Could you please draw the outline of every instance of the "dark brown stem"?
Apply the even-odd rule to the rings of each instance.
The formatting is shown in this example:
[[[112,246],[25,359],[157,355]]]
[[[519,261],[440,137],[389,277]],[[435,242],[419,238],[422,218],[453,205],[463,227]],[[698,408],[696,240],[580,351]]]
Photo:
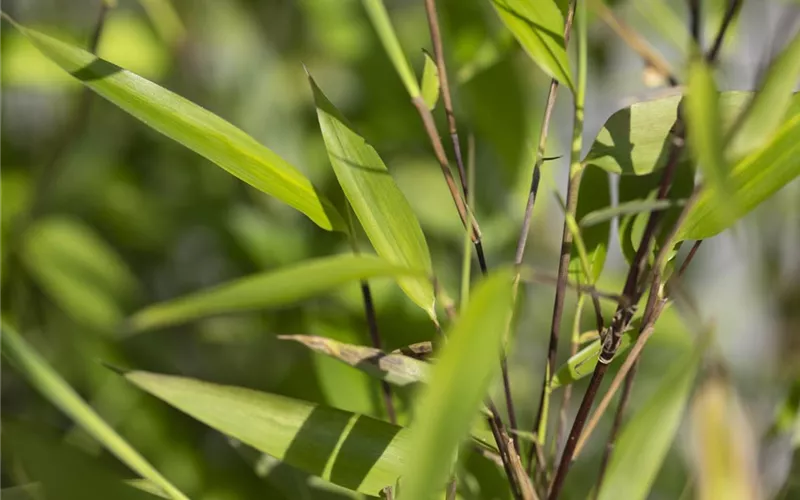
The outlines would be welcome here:
[[[686,270],[693,259],[696,253],[703,241],[704,240],[699,240],[694,243],[687,256],[679,269],[677,275],[679,278],[683,277]]]
[[[453,145],[454,153],[462,188],[464,194],[464,198],[468,199],[469,186],[461,152],[460,144],[457,131],[455,115],[454,116],[452,101],[446,68],[441,34],[435,0],[425,0],[425,6],[433,49],[439,75],[440,87],[445,110],[447,117],[449,128],[449,132]]]
[[[742,0],[729,0],[727,8],[719,30],[710,50],[708,52],[705,59],[710,63],[714,62],[717,58],[727,31],[733,19],[735,18],[742,6]]]
[[[515,499],[521,500],[521,489],[518,484],[518,481],[511,464],[511,449],[508,445],[509,441],[508,437],[505,431],[496,406],[489,397],[486,404],[491,414],[487,419],[495,441],[498,447],[499,454],[513,495]]]
[[[598,362],[594,371],[589,385],[581,403],[563,452],[552,484],[550,488],[548,500],[556,500],[559,496],[570,465],[577,441],[585,422],[601,382],[608,368],[608,364],[604,363]]]
[[[373,347],[377,349],[382,349],[382,344],[379,332],[376,314],[370,288],[367,281],[361,281],[361,289],[371,342]],[[393,424],[397,424],[396,414],[392,397],[391,386],[385,381],[381,381],[381,389],[382,395],[389,420]]]

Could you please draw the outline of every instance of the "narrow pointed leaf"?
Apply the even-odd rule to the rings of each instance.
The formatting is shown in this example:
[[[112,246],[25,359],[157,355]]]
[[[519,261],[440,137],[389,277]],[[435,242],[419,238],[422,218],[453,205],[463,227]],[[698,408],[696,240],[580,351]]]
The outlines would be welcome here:
[[[736,211],[735,198],[731,196],[729,181],[729,169],[723,151],[723,143],[722,132],[719,127],[720,116],[719,109],[718,94],[711,69],[702,61],[696,61],[690,64],[688,90],[685,105],[685,111],[690,149],[703,175],[705,185],[717,196],[716,203],[722,207],[723,224],[728,225],[732,222],[728,220]]]
[[[401,472],[408,448],[408,431],[400,427],[365,416],[278,395],[237,387],[220,385],[193,379],[138,371],[126,373],[126,378],[140,388],[194,418],[217,430],[288,464],[336,484],[374,496],[385,486],[394,484]]]
[[[385,165],[373,147],[357,134],[309,75],[309,80],[314,96],[320,126],[332,167],[341,186],[358,219],[377,253],[392,264],[433,273],[428,246],[419,223],[405,197],[398,187]],[[434,316],[434,291],[430,279],[426,276],[401,278],[397,281],[409,297],[430,315]]]
[[[705,382],[695,395],[691,411],[690,431],[691,439],[690,454],[696,480],[696,498],[703,500],[725,499],[732,500],[744,500],[764,498],[760,493],[758,464],[756,459],[759,455],[753,430],[733,389],[720,379],[712,378]]]
[[[498,357],[501,350],[502,339],[511,303],[512,274],[508,269],[493,273],[477,285],[465,310],[448,335],[448,343],[443,347],[440,358],[433,369],[429,384],[423,387],[416,406],[417,419],[412,428],[412,442],[406,460],[399,499],[426,500],[443,490],[459,445],[469,434],[471,426],[477,417],[493,375],[499,366]]]
[[[552,0],[531,1],[527,0],[491,0],[494,8],[505,25],[513,34],[523,48],[538,66],[546,73],[571,89],[574,88],[563,35],[564,29],[564,18],[556,3]]]
[[[551,388],[552,389],[568,385],[587,376],[592,374],[597,363],[601,349],[601,341],[598,339],[593,342],[579,351],[565,362],[556,372],[552,379]],[[631,323],[630,328],[623,333],[619,347],[615,356],[615,359],[623,354],[638,337],[640,322],[640,318]]]
[[[300,211],[323,229],[346,231],[344,221],[331,203],[316,191],[313,185],[300,171],[238,128],[203,108],[137,75],[99,58],[88,52],[33,30],[16,25],[19,30],[46,56],[89,88],[147,125],[201,155],[257,189],[276,198]]]
[[[715,192],[713,186],[709,186],[701,193],[678,234],[678,240],[695,239],[704,239],[715,235],[728,228],[731,223],[742,217],[800,175],[800,162],[796,160],[800,154],[800,115],[796,115],[785,123],[772,139],[760,148],[741,160],[730,170],[729,183],[731,195],[734,199],[732,203],[736,208],[736,213],[725,216],[724,212],[729,206],[719,204],[719,193]]]
[[[67,315],[80,324],[107,331],[113,328],[122,318],[121,302],[133,296],[137,288],[136,280],[119,255],[90,228],[78,220],[59,216],[54,216],[41,219],[32,224],[23,235],[21,257],[27,270],[50,297]]]
[[[163,494],[155,496],[125,483],[90,456],[69,445],[62,442],[56,434],[18,422],[3,421],[3,440],[8,443],[10,451],[23,467],[26,475],[38,482],[27,486],[28,498],[56,498],[66,500],[154,500]]]
[[[394,385],[403,386],[426,381],[430,367],[428,363],[400,354],[387,354],[376,348],[347,344],[323,337],[306,335],[285,335],[278,338],[299,342],[314,351],[334,358],[378,378]]]
[[[759,89],[743,114],[741,123],[736,131],[730,147],[732,157],[740,156],[760,146],[771,137],[779,127],[783,117],[780,111],[785,110],[793,99],[793,93],[800,78],[800,32],[789,43],[780,55],[772,62]]]
[[[671,128],[677,117],[677,110],[682,95],[673,90],[670,95],[661,98],[639,102],[618,111],[611,115],[598,134],[583,162],[596,165],[612,173],[627,175],[643,175],[651,173],[664,167],[668,159],[671,139]],[[719,109],[722,118],[720,123],[723,133],[730,128],[746,105],[753,93],[732,91],[720,93]]]
[[[9,359],[12,363],[40,393],[136,473],[159,487],[171,498],[178,500],[188,500],[186,496],[175,487],[96,413],[49,365],[15,330],[3,322],[0,337],[3,356]]]
[[[150,306],[132,316],[126,325],[129,331],[136,332],[162,327],[218,314],[256,310],[284,305],[310,297],[351,281],[383,276],[390,277],[414,275],[421,272],[393,265],[374,255],[361,255],[346,254],[307,261],[275,270],[250,276],[184,297]]]
[[[684,202],[680,201],[675,202],[667,199],[659,200],[634,200],[609,207],[599,209],[591,212],[579,219],[579,225],[583,228],[587,228],[605,222],[610,221],[614,218],[623,215],[646,213],[663,210],[675,206],[682,206]]]
[[[421,83],[421,94],[423,99],[429,110],[433,110],[438,100],[440,91],[440,82],[438,68],[436,64],[427,52],[423,52],[424,56],[424,65]]]
[[[645,403],[633,413],[631,418],[623,427],[615,446],[598,496],[599,500],[643,500],[647,497],[664,459],[674,439],[688,401],[701,358],[702,351],[699,347],[683,356],[664,377],[659,385]]]
[[[383,0],[362,0],[371,22],[378,35],[381,42],[395,69],[402,81],[412,99],[420,95],[420,89],[413,72],[403,52],[385,7]]]

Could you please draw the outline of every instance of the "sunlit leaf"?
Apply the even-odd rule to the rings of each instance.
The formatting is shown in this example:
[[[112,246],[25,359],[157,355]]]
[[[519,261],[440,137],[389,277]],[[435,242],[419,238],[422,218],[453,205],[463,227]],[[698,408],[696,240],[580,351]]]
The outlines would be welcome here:
[[[647,497],[664,459],[674,439],[684,412],[702,356],[702,349],[696,348],[677,361],[669,372],[664,375],[658,386],[640,408],[633,412],[630,419],[623,427],[613,450],[606,474],[598,495],[598,500],[643,500]]]
[[[657,99],[639,102],[618,111],[611,115],[598,134],[583,162],[596,165],[612,173],[627,175],[644,175],[660,169],[666,165],[671,147],[671,129],[677,117],[678,104],[681,100],[681,94],[672,90],[669,96]],[[719,109],[722,119],[719,125],[723,133],[730,128],[751,97],[753,93],[733,91],[720,93]]]
[[[703,175],[704,182],[707,188],[717,195],[716,203],[723,207],[722,214],[726,218],[736,211],[735,198],[731,196],[728,178],[729,170],[723,150],[723,139],[719,124],[720,119],[718,94],[711,69],[702,60],[691,63],[689,70],[689,79],[685,107],[685,111],[690,150]],[[727,225],[730,221],[724,221]]]
[[[587,376],[592,374],[597,363],[602,346],[602,342],[598,339],[589,344],[567,360],[564,364],[557,369],[551,383],[551,389],[553,389],[570,384]],[[615,359],[622,355],[638,337],[641,320],[637,319],[631,323],[630,328],[623,333],[615,358]]]
[[[309,77],[315,100],[320,125],[330,161],[337,178],[358,219],[377,253],[391,263],[405,267],[425,271],[432,275],[432,265],[427,243],[419,223],[408,202],[374,148],[355,132],[351,126],[327,98],[311,77]],[[434,313],[434,291],[429,276],[419,278],[409,277],[398,279],[399,284],[410,298],[433,317]]]
[[[511,303],[512,273],[506,269],[494,273],[477,285],[463,314],[448,334],[448,341],[441,351],[441,357],[432,370],[430,383],[423,388],[414,412],[417,417],[412,427],[412,445],[408,451],[399,498],[419,500],[430,498],[443,489],[450,473],[458,446],[469,434],[471,424],[475,421],[493,375],[498,369],[503,334]]]
[[[321,227],[328,230],[346,230],[344,221],[330,202],[317,192],[310,182],[301,172],[270,150],[225,120],[179,96],[137,75],[97,57],[90,53],[33,30],[16,25],[41,52],[89,88],[154,129],[173,139],[218,165],[243,181],[299,210]]]
[[[424,51],[424,65],[421,83],[421,93],[423,100],[430,110],[434,109],[438,100],[440,91],[440,82],[438,69],[436,64],[428,53]]]
[[[695,470],[697,499],[702,500],[728,499],[733,500],[757,499],[762,497],[759,493],[757,458],[759,454],[755,444],[755,436],[741,405],[731,387],[718,378],[711,378],[703,384],[694,397],[691,412],[691,461]]]
[[[408,92],[412,99],[420,95],[420,89],[413,72],[403,52],[385,7],[383,0],[362,0],[371,22],[378,35],[385,50]]]
[[[772,136],[779,127],[783,117],[780,111],[786,109],[793,98],[793,93],[800,78],[800,32],[789,43],[783,51],[772,63],[757,91],[742,117],[742,121],[731,142],[729,151],[732,157],[740,156],[763,144]]]
[[[608,173],[599,168],[589,165],[583,171],[580,185],[578,202],[575,217],[585,250],[590,272],[589,282],[594,283],[601,274],[607,253],[611,229],[610,219],[604,222],[597,222],[591,225],[585,225],[584,220],[586,216],[599,210],[607,209],[611,203],[611,197]],[[577,245],[573,245],[569,268],[570,275],[574,276],[583,275],[582,266],[580,265]]]
[[[126,327],[133,332],[162,327],[218,314],[248,311],[280,306],[310,297],[335,287],[352,281],[381,276],[406,276],[422,273],[391,264],[373,255],[361,255],[346,254],[305,261],[275,270],[246,277],[184,297],[150,306],[132,316]]]
[[[154,500],[158,497],[164,498],[162,493],[156,496],[133,487],[122,481],[91,457],[64,443],[55,435],[30,426],[15,422],[3,421],[3,437],[14,457],[19,459],[27,475],[39,483],[29,485],[25,493],[33,496],[23,498],[41,498],[71,500],[105,500],[109,499],[132,500]],[[3,498],[7,498],[4,491]]]
[[[491,0],[496,11],[505,25],[514,35],[524,49],[538,66],[546,73],[571,89],[573,84],[564,41],[564,17],[555,2],[551,0],[532,1],[526,0]]]
[[[675,202],[668,199],[660,200],[635,200],[595,210],[587,214],[579,220],[580,226],[584,228],[590,227],[604,222],[609,221],[618,216],[653,212],[666,209],[675,206],[679,206],[684,205],[682,201]]]
[[[714,186],[709,186],[701,193],[678,234],[678,240],[693,239],[703,239],[716,235],[728,227],[730,223],[742,217],[800,175],[800,163],[796,160],[800,152],[800,115],[796,115],[782,126],[774,137],[760,148],[741,160],[731,169],[729,180],[731,195],[735,200],[731,204],[736,207],[737,213],[726,216],[722,213],[727,207],[719,204],[719,193],[714,192]]]
[[[160,488],[172,498],[178,500],[188,500],[186,496],[178,490],[96,413],[49,365],[38,353],[33,350],[15,330],[3,321],[0,339],[3,354],[27,379],[39,392],[130,468],[142,477],[147,479]]]
[[[28,271],[53,300],[74,320],[84,325],[104,330],[112,329],[122,317],[121,303],[133,295],[137,287],[136,280],[119,255],[111,248],[89,227],[75,219],[55,216],[38,220],[23,235],[21,258]]]
[[[426,381],[430,367],[428,363],[400,354],[386,354],[376,348],[347,344],[323,337],[306,335],[285,335],[278,338],[299,342],[314,351],[334,358],[366,372],[380,379],[395,385],[403,386],[420,382]]]
[[[133,371],[125,374],[126,378],[137,386],[194,418],[219,431],[295,467],[347,488],[375,496],[385,486],[394,484],[402,469],[409,447],[408,430],[373,418],[286,397],[238,387],[219,385],[188,378]]]

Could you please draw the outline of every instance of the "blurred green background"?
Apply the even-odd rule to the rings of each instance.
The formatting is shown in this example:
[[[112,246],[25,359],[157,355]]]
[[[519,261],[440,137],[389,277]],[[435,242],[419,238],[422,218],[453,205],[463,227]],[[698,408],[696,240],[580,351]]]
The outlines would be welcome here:
[[[100,363],[177,374],[278,393],[382,417],[378,384],[361,372],[275,338],[279,334],[314,334],[365,346],[369,341],[357,284],[279,311],[222,317],[127,338],[120,331],[125,317],[143,306],[266,269],[350,249],[343,235],[321,231],[300,213],[269,198],[93,95],[85,120],[80,120],[81,86],[45,59],[6,23],[2,31],[2,313],[112,425],[192,498],[214,500],[249,498],[344,498],[346,494],[241,446],[133,388]],[[332,199],[341,196],[326,155],[303,67],[304,63],[335,104],[379,152],[422,223],[439,277],[451,291],[457,290],[464,234],[424,131],[358,0],[123,0],[109,13],[98,54],[191,100],[235,124],[299,168]],[[800,372],[800,189],[796,180],[735,229],[705,244],[690,271],[689,288],[705,318],[715,321],[718,345],[760,437],[772,424],[776,407]],[[549,82],[505,32],[488,2],[480,0],[439,0],[451,84],[462,138],[475,135],[476,204],[490,267],[512,261],[531,174],[531,160]],[[591,22],[586,144],[609,114],[629,100],[650,96],[641,61],[600,21]],[[798,6],[777,1],[746,6],[721,60],[722,88],[751,89],[765,61],[798,24]],[[548,285],[527,285],[521,303],[510,372],[520,421],[531,426],[543,368],[554,291]],[[72,424],[4,363],[2,369],[2,417],[29,422],[96,456],[123,478],[131,474]],[[99,0],[6,0],[2,8],[25,25],[85,44],[99,12]],[[615,10],[681,69],[687,40],[685,2],[616,1]],[[546,162],[525,262],[554,272],[563,220],[552,191],[563,190],[567,159]],[[433,325],[390,280],[373,280],[380,330],[387,350],[434,337]],[[697,332],[672,309],[664,315],[644,358],[631,403],[634,410]],[[386,0],[406,54],[420,76],[429,37],[422,0]],[[691,476],[691,464],[679,437],[660,474],[651,498],[678,498]],[[593,482],[609,422],[604,422],[569,476],[565,498],[583,498]],[[791,442],[763,440],[764,489],[776,494],[790,475]],[[571,121],[569,95],[560,93],[547,156],[566,155]],[[499,471],[478,463],[473,476],[484,498],[507,498]],[[614,234],[601,286],[618,291],[626,269]],[[10,447],[3,444],[2,481],[6,488],[31,481]],[[705,1],[705,33],[716,31],[724,1]],[[574,297],[569,297],[561,337],[568,338],[574,314]],[[409,394],[398,391],[402,421],[407,420]],[[650,4],[667,6],[674,17],[655,16]],[[583,330],[592,329],[593,319],[587,310]],[[441,132],[446,131],[443,112],[436,110]],[[798,484],[785,498],[800,498]]]

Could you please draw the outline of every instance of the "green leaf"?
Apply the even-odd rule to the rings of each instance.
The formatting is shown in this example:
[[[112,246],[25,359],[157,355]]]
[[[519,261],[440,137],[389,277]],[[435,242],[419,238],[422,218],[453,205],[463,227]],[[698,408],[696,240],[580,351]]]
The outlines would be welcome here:
[[[140,388],[185,413],[213,428],[277,459],[336,484],[374,496],[385,486],[395,484],[409,449],[408,431],[400,427],[369,417],[282,396],[238,387],[219,385],[188,378],[135,371],[125,374],[126,378]]]
[[[512,274],[508,269],[493,273],[477,285],[464,312],[447,336],[448,341],[432,371],[430,383],[423,388],[416,405],[417,418],[411,428],[412,442],[406,460],[400,493],[400,499],[425,500],[443,489],[449,476],[458,445],[467,437],[480,409],[493,375],[498,370],[503,335],[512,300]]]
[[[93,458],[64,443],[55,434],[15,422],[3,421],[3,438],[10,446],[10,450],[15,457],[19,459],[28,477],[40,482],[26,486],[26,494],[31,495],[23,498],[47,498],[69,500],[105,500],[109,499],[132,500],[155,500],[155,496],[128,485],[102,466]]]
[[[423,74],[421,84],[421,92],[422,98],[429,110],[433,110],[438,100],[440,91],[440,82],[438,68],[436,64],[428,53],[423,50],[424,58],[424,63]]]
[[[601,340],[598,339],[589,344],[567,360],[562,366],[558,368],[552,379],[550,388],[553,389],[568,385],[587,376],[592,374],[597,363],[602,346]],[[631,324],[629,328],[623,334],[616,354],[615,359],[625,352],[638,337],[641,323],[641,319],[636,319]]]
[[[677,91],[671,91],[667,97],[635,103],[612,114],[598,134],[583,162],[596,165],[612,173],[627,175],[643,175],[651,173],[664,167],[669,156],[671,137],[671,128],[677,117],[677,111],[681,96]],[[752,93],[746,92],[722,92],[719,103],[723,133],[730,128],[746,105]]]
[[[760,146],[770,138],[779,127],[783,117],[780,111],[788,108],[793,98],[793,93],[800,76],[800,33],[798,33],[777,58],[773,61],[762,82],[758,91],[754,96],[743,115],[740,123],[730,144],[731,157],[740,156]]]
[[[361,255],[345,254],[306,261],[276,270],[250,276],[184,297],[150,306],[132,316],[127,326],[130,331],[137,332],[162,327],[218,314],[248,311],[285,305],[320,293],[351,281],[383,276],[405,276],[423,273],[393,265],[374,255]]]
[[[346,231],[344,221],[331,203],[316,191],[313,185],[300,171],[251,137],[225,120],[156,84],[80,49],[33,30],[15,25],[42,53],[89,88],[147,125],[201,155],[252,186],[299,210],[324,229]]]
[[[323,337],[306,335],[281,335],[278,339],[291,340],[301,343],[314,351],[334,358],[378,378],[394,385],[403,386],[426,381],[430,367],[428,363],[400,354],[387,354],[376,348],[347,344]]]
[[[28,380],[40,393],[136,473],[159,487],[173,499],[188,500],[186,496],[175,487],[98,415],[49,365],[40,355],[31,348],[19,334],[3,321],[0,339],[3,354]]]
[[[716,202],[724,208],[722,216],[726,218],[736,212],[735,199],[731,195],[728,183],[729,169],[723,151],[723,139],[719,124],[718,93],[711,70],[701,59],[690,64],[688,90],[685,105],[685,111],[690,149],[703,175],[705,185],[718,195]],[[723,221],[728,225],[733,221]]]
[[[357,134],[309,76],[317,108],[318,118],[330,161],[337,178],[358,219],[377,253],[389,262],[408,268],[425,271],[432,276],[432,265],[427,243],[419,223],[406,199],[374,148]],[[431,316],[435,317],[433,288],[429,276],[398,279],[398,283],[408,296]]]
[[[583,228],[587,228],[611,220],[617,216],[646,213],[662,210],[676,206],[682,206],[685,202],[682,200],[673,201],[668,199],[660,200],[643,200],[634,200],[616,205],[607,207],[592,211],[580,219],[579,225]]]
[[[588,226],[584,224],[585,217],[593,212],[600,210],[607,209],[611,203],[610,183],[608,173],[601,169],[588,164],[584,169],[579,188],[579,195],[575,218],[579,227],[574,229],[580,234],[587,258],[590,274],[587,278],[588,283],[594,283],[600,275],[603,269],[607,253],[611,230],[610,220],[603,222],[597,222]],[[572,249],[568,271],[573,276],[583,276],[582,266],[578,259],[579,255],[578,239]]]
[[[122,317],[121,303],[133,296],[137,289],[136,279],[118,254],[110,247],[89,227],[78,220],[59,215],[38,220],[24,233],[21,248],[22,262],[33,277],[59,307],[74,320],[84,325],[107,331],[112,329]]]
[[[382,0],[361,0],[367,12],[371,22],[378,35],[385,50],[412,99],[420,95],[420,90],[411,68],[403,52],[396,34],[390,20],[384,4]]]
[[[531,1],[527,0],[491,0],[494,8],[505,25],[512,33],[535,63],[546,73],[571,89],[574,88],[566,51],[563,33],[564,29],[564,17],[554,1],[550,0]]]
[[[625,424],[619,436],[598,496],[598,500],[642,500],[646,498],[676,434],[683,415],[702,356],[702,350],[698,347],[678,360],[644,404],[633,413],[629,422]]]
[[[709,186],[702,191],[677,236],[677,240],[696,239],[704,239],[715,235],[726,229],[731,223],[747,214],[762,202],[800,175],[800,163],[796,160],[800,152],[800,115],[795,115],[792,119],[785,123],[772,139],[760,148],[741,160],[731,169],[729,180],[730,191],[733,198],[730,204],[736,207],[737,213],[725,216],[724,212],[729,204],[721,205],[719,201],[720,196],[713,186]]]

